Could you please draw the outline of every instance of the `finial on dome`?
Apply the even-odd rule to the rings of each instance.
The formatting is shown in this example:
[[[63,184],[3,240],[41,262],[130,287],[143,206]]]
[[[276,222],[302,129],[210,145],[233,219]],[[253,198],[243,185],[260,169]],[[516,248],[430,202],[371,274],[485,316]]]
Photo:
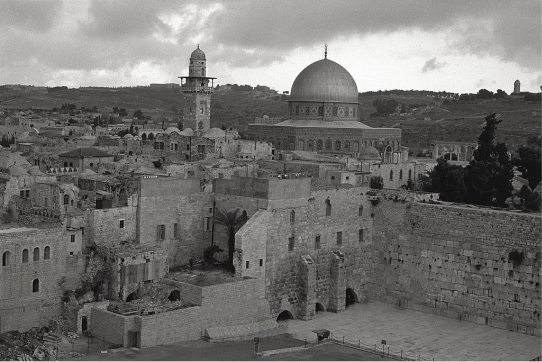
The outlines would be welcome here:
[[[325,44],[325,59],[327,59],[327,44]]]

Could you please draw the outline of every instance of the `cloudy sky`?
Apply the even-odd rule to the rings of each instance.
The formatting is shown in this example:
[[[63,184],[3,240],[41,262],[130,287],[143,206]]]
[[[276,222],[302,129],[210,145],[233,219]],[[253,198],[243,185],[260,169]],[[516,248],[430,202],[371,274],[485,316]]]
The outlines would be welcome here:
[[[324,57],[324,45],[328,43],[328,58],[341,64],[353,75],[360,91],[392,89],[420,89],[459,92],[477,92],[481,87],[494,91],[499,88],[511,93],[515,79],[520,79],[524,91],[539,91],[542,83],[541,66],[541,0],[462,0],[444,1],[422,0],[255,0],[190,1],[172,0],[0,0],[0,84],[28,84],[52,86],[129,86],[176,82],[178,76],[187,74],[189,55],[198,46],[207,54],[208,75],[218,77],[217,84],[231,83],[269,86],[280,92],[288,90],[298,73],[309,64]]]

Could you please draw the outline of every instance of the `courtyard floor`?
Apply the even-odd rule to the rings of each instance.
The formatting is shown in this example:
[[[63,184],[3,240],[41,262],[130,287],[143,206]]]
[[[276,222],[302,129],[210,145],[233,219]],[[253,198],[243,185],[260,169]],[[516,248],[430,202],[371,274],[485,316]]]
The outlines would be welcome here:
[[[354,304],[341,313],[319,312],[312,321],[290,320],[279,322],[289,337],[280,336],[261,339],[260,352],[304,345],[304,341],[313,342],[317,339],[312,331],[318,329],[326,329],[331,331],[336,340],[344,336],[351,341],[360,341],[366,345],[376,345],[380,351],[382,347],[381,340],[385,340],[391,351],[398,353],[402,350],[405,355],[426,360],[528,360],[542,355],[541,338],[524,334],[456,320],[410,310],[401,310],[393,305],[377,302],[362,304]],[[214,343],[199,341],[181,342],[174,344],[149,348],[138,351],[126,350],[113,353],[101,354],[102,342],[97,340],[90,343],[90,354],[87,354],[88,344],[82,337],[75,346],[75,351],[85,353],[81,360],[253,360],[253,341]],[[257,359],[266,360],[384,360],[380,355],[368,353],[354,349],[333,344],[327,344],[299,351],[277,354]],[[67,343],[64,347],[68,351],[74,347]]]

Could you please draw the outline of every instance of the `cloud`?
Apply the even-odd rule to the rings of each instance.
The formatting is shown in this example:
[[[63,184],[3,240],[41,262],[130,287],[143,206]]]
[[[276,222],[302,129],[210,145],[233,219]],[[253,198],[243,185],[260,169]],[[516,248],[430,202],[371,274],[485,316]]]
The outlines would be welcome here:
[[[0,2],[0,22],[4,31],[10,28],[15,28],[26,31],[35,32],[44,32],[48,31],[55,25],[55,21],[60,13],[63,3],[59,0],[40,1],[20,0],[4,0]]]
[[[443,67],[448,64],[445,62],[438,62],[436,61],[436,57],[433,57],[425,62],[422,68],[422,72],[426,72],[435,70],[439,69]]]

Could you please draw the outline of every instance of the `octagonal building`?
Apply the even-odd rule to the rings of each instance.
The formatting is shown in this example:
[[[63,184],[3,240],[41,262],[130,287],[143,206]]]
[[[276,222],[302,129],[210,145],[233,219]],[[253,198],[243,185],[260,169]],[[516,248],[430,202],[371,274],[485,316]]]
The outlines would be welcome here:
[[[294,81],[291,89],[288,109],[289,113],[288,119],[274,124],[249,124],[248,133],[250,139],[271,142],[277,150],[301,150],[338,155],[348,155],[356,157],[363,153],[364,147],[374,147],[380,152],[384,161],[393,159],[392,154],[401,152],[401,129],[391,128],[372,128],[360,122],[359,112],[358,89],[355,81],[348,71],[338,63],[327,59],[327,54],[324,59],[314,62],[301,71]]]

